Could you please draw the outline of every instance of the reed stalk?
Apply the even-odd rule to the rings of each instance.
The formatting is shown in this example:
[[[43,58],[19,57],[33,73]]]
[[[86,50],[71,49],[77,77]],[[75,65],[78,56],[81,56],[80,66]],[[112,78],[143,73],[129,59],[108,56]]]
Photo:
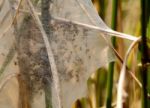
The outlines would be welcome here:
[[[143,97],[142,95],[142,107],[144,108],[148,108],[148,103],[147,92],[148,94],[147,89],[147,81],[148,69],[147,65],[149,57],[148,56],[148,51],[147,40],[146,33],[147,29],[146,31],[147,27],[147,9],[146,11],[147,7],[147,0],[141,0],[141,28],[142,40],[142,44],[141,42],[142,46],[142,51],[141,49],[142,55],[142,59],[141,57],[142,65],[141,75],[142,77],[142,84],[143,88],[142,93]]]
[[[150,39],[150,0],[148,0],[146,1],[147,7],[146,6],[147,13],[147,38]],[[150,93],[150,66],[148,66],[148,84],[147,91],[149,95]],[[150,107],[150,100],[148,98],[148,107]]]
[[[104,20],[105,20],[105,16],[106,6],[106,2],[105,4],[106,0],[98,0],[99,5],[100,9],[98,13],[100,17]]]
[[[42,15],[41,13],[41,18],[43,26],[43,27],[45,31],[48,36],[50,35],[50,28],[49,24],[50,20],[50,14],[49,10],[50,6],[50,0],[42,0],[41,3],[41,11]],[[45,82],[47,82],[47,83],[44,87],[45,94],[45,98],[46,108],[52,108],[52,90],[51,92],[52,88],[52,84],[51,86],[52,82],[49,81],[49,80]]]
[[[109,66],[108,73],[107,88],[107,95],[106,106],[107,108],[111,108],[112,98],[113,83],[114,70],[115,62],[114,61],[110,63]],[[114,30],[118,29],[117,28],[117,14],[118,4],[118,0],[113,0],[112,9],[112,17],[111,28]],[[115,49],[116,45],[116,38],[114,37],[113,36],[111,40],[112,42],[113,47],[114,46]]]

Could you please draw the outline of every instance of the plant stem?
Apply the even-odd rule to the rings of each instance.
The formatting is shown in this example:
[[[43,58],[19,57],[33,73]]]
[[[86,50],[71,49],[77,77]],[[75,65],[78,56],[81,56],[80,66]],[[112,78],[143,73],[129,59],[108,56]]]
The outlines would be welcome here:
[[[113,79],[114,69],[115,62],[111,62],[109,65],[108,75],[107,88],[107,100],[106,104],[107,108],[111,108],[112,98],[113,83]],[[117,28],[117,12],[118,4],[118,0],[113,0],[112,9],[112,24],[111,22],[112,29],[116,30]],[[116,46],[116,38],[114,37],[112,37],[112,43],[115,48]]]
[[[41,12],[42,10],[41,14],[42,12],[41,16],[43,27],[45,31],[48,36],[50,35],[50,29],[49,25],[50,19],[50,15],[49,11],[50,5],[50,0],[42,0],[41,3]],[[46,82],[44,86],[46,86],[44,88],[45,94],[45,98],[46,108],[52,108],[52,93],[51,88],[52,90],[51,85],[52,82],[48,80],[45,80],[45,82]]]
[[[148,0],[146,1],[147,7],[146,6],[147,15],[147,38],[150,39],[150,0]],[[148,68],[148,73],[147,77],[148,75],[147,81],[148,85],[147,83],[147,91],[149,95],[150,93],[150,66],[146,67]],[[148,99],[148,108],[150,105],[150,99]]]
[[[104,20],[105,19],[105,15],[106,3],[105,4],[106,0],[98,0],[99,2],[98,1],[100,9],[98,14],[99,14],[100,17]]]
[[[148,24],[150,20],[150,0],[146,0],[146,24]]]
[[[107,108],[111,108],[112,99],[112,95],[113,83],[113,78],[114,68],[115,62],[111,62],[109,65],[109,70],[108,71],[109,73],[108,74],[107,87],[107,103],[106,104]]]
[[[142,39],[142,59],[141,57],[142,65],[142,72],[141,70],[142,74],[142,78],[143,90],[143,105],[142,103],[143,108],[147,108],[148,107],[147,104],[147,69],[148,69],[146,65],[148,62],[149,57],[148,56],[148,49],[146,35],[147,21],[146,12],[147,14],[146,7],[146,0],[141,0],[141,8],[142,12],[141,17],[141,25]]]

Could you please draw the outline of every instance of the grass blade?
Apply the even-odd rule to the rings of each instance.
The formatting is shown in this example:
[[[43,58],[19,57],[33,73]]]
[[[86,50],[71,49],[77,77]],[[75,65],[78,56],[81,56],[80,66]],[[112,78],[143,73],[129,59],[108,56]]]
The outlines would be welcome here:
[[[128,49],[125,55],[124,61],[120,74],[118,85],[117,98],[117,108],[123,108],[122,104],[123,102],[122,98],[123,96],[123,89],[125,76],[126,70],[126,65],[128,57],[130,53],[136,44],[140,42],[139,41],[142,39],[140,38],[139,37],[136,41],[132,42],[132,43]]]

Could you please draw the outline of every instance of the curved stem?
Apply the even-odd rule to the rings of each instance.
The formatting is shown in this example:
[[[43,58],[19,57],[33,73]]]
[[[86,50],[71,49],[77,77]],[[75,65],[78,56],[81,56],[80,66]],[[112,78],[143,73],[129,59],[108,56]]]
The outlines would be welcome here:
[[[128,57],[130,53],[137,43],[140,43],[138,42],[142,39],[140,38],[137,39],[137,40],[132,43],[128,49],[126,54],[125,57],[124,61],[120,74],[118,86],[117,97],[117,108],[122,108],[122,104],[123,100],[122,102],[123,90],[123,85],[125,77],[126,69],[126,64]]]

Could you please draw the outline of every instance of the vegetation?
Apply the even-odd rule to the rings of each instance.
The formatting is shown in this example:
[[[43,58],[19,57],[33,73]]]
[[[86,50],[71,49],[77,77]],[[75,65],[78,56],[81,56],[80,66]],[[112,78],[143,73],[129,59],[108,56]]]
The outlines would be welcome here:
[[[36,0],[20,0],[19,4],[15,0],[9,1],[2,0],[0,3],[0,24],[0,47],[0,96],[2,100],[0,100],[0,107],[7,108],[53,108],[57,107],[59,108],[63,107],[68,108],[72,105],[73,108],[150,108],[150,102],[150,47],[150,0],[92,0],[93,4],[97,10],[99,17],[102,18],[111,29],[108,29],[102,21],[99,21],[91,7],[90,3],[84,1],[76,0],[72,1],[68,0],[68,4],[66,1]],[[135,38],[128,35],[120,33],[121,32],[137,36]],[[110,53],[104,50],[106,46],[110,48]],[[104,36],[111,35],[111,39]],[[125,36],[129,36],[121,38],[117,35]],[[104,57],[107,53],[112,55]],[[11,5],[14,10],[9,9]],[[14,7],[16,2],[18,7]],[[66,13],[60,9],[65,9]],[[114,33],[112,30],[119,31]],[[87,4],[83,6],[82,2]],[[11,97],[17,97],[13,100]],[[75,103],[70,103],[75,100],[76,99]],[[94,38],[90,38],[91,34]],[[87,90],[86,87],[86,83],[87,81]],[[2,103],[7,103],[7,105]]]
[[[140,49],[142,45],[142,48],[141,53],[144,53],[141,55],[137,55],[137,51],[135,48],[130,55],[128,62],[128,65],[127,65],[130,69],[142,83],[142,88],[138,86],[137,85],[136,81],[133,80],[130,75],[126,74],[127,78],[126,77],[125,91],[128,95],[124,101],[123,106],[125,108],[133,108],[137,107],[139,108],[144,107],[142,108],[147,108],[149,107],[149,103],[148,94],[149,88],[147,88],[149,85],[149,65],[143,65],[149,63],[149,47],[147,39],[149,38],[149,33],[148,35],[149,30],[150,30],[148,26],[149,20],[149,8],[150,4],[148,2],[150,1],[143,0],[139,1],[139,0],[134,4],[135,1],[126,0],[120,1],[122,0],[112,0],[112,4],[109,0],[93,0],[93,2],[97,8],[99,13],[102,11],[101,17],[104,18],[105,22],[112,25],[112,29],[116,30],[121,31],[135,35],[142,35],[142,41],[139,45]],[[105,97],[102,98],[103,102],[104,103],[97,107],[104,107],[106,104],[106,108],[116,107],[115,99],[116,99],[115,89],[114,82],[117,78],[118,76],[118,72],[121,68],[121,64],[116,60],[115,65],[113,61],[109,64],[108,71],[107,93],[103,91],[103,87],[98,87],[94,89],[99,92],[100,88],[102,93],[106,94]],[[122,48],[125,47],[126,43],[122,44],[123,41],[114,37],[112,37],[112,43],[121,56],[123,56],[124,50],[123,52]],[[131,31],[131,25],[129,28],[128,24],[130,20],[131,21],[133,17],[130,16],[132,15],[127,15],[135,11],[137,9],[138,9],[137,14],[134,14],[136,19],[137,19],[136,22],[140,22],[141,20],[141,25],[140,27],[139,23],[130,22],[134,24]],[[108,18],[106,18],[111,16],[112,14],[112,21]],[[110,10],[111,5],[112,5],[112,13]],[[105,1],[105,6],[100,6],[104,3]],[[140,14],[140,6],[141,8],[141,17]],[[131,9],[133,5],[133,8],[136,7],[135,9]],[[95,84],[97,82],[96,78],[95,80]],[[106,12],[108,8],[109,12]],[[120,47],[117,47],[121,45],[124,45]],[[137,58],[139,58],[140,56],[141,60]],[[139,27],[140,28],[142,29],[140,31]],[[139,60],[137,62],[136,58],[137,59]],[[142,62],[142,66],[140,65]],[[98,95],[96,94],[96,96],[100,96]],[[106,83],[107,82],[103,83],[106,84]],[[96,108],[95,107],[91,107],[94,108]],[[100,74],[95,74],[98,75]],[[131,81],[126,81],[129,80]],[[139,104],[142,103],[141,105]]]

